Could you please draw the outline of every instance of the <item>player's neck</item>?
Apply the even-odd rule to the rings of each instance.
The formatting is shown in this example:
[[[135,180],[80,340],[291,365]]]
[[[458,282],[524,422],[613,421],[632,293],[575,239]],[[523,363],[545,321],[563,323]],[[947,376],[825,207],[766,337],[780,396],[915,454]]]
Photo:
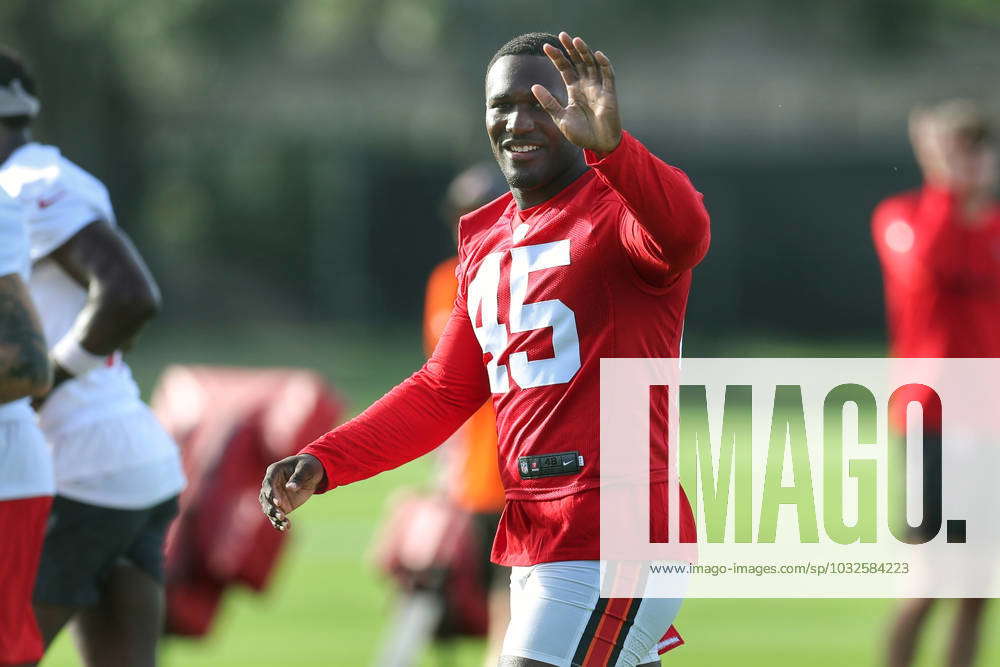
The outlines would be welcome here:
[[[557,195],[589,169],[584,160],[582,159],[573,164],[562,173],[547,184],[541,187],[529,190],[523,190],[511,187],[511,192],[520,211],[542,204]]]
[[[10,156],[14,152],[30,140],[29,133],[25,130],[7,130],[0,133],[0,163],[5,162]]]

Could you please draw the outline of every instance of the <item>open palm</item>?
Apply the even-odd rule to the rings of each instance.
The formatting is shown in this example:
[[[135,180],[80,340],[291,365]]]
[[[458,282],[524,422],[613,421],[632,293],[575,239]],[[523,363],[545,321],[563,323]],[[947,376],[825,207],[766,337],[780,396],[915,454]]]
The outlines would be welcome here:
[[[611,152],[619,143],[621,136],[621,123],[615,86],[613,69],[609,60],[601,51],[592,52],[581,37],[571,38],[566,32],[561,32],[558,39],[569,54],[568,59],[559,49],[549,44],[544,45],[543,50],[558,70],[566,86],[568,96],[565,108],[543,85],[536,84],[532,86],[532,92],[563,134],[576,145],[603,154]]]

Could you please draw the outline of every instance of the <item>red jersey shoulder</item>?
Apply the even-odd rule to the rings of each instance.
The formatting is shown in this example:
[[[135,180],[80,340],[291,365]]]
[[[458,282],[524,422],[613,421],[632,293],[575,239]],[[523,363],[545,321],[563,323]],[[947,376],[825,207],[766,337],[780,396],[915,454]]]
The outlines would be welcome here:
[[[872,215],[871,226],[872,237],[876,247],[880,252],[887,244],[886,235],[890,224],[900,221],[908,225],[912,224],[913,213],[916,208],[920,195],[920,190],[910,190],[889,197],[881,201],[875,208]]]
[[[919,201],[920,189],[915,189],[893,195],[881,201],[875,208],[872,217],[873,226],[883,225],[894,219],[902,219],[909,222],[913,211]]]
[[[512,204],[513,198],[511,193],[507,192],[496,199],[473,211],[461,217],[459,223],[459,255],[460,261],[464,260],[469,250],[475,246],[480,237],[498,221]]]
[[[599,216],[607,212],[611,213],[616,217],[622,214],[627,210],[620,196],[606,183],[601,179],[595,176],[586,186],[582,197],[576,197],[571,200],[570,206],[577,209],[584,215]]]
[[[576,182],[567,187],[575,190],[568,196],[563,197],[554,208],[558,210],[558,215],[564,220],[584,220],[593,225],[608,219],[619,221],[629,212],[627,208],[619,195],[591,169]]]

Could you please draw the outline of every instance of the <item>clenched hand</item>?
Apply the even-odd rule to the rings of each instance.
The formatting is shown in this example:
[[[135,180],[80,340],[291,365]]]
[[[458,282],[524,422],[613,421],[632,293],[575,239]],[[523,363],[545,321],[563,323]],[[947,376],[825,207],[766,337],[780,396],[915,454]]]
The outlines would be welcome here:
[[[290,524],[287,514],[306,502],[323,482],[325,474],[322,464],[313,456],[306,453],[286,458],[272,464],[268,467],[263,480],[259,498],[262,510],[277,530],[284,531],[288,529]]]

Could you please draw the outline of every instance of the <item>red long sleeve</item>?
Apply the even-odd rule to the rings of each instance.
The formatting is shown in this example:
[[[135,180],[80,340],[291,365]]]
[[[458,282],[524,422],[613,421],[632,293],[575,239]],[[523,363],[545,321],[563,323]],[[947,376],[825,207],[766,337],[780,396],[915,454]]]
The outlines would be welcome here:
[[[884,270],[903,285],[913,286],[928,280],[949,282],[968,273],[969,243],[976,243],[976,233],[960,224],[959,200],[957,195],[945,189],[925,185],[921,190],[885,200],[874,212],[872,226],[874,239]]]
[[[620,198],[627,212],[621,222],[620,236],[623,247],[637,270],[647,282],[658,286],[680,273],[695,266],[704,256],[710,243],[709,217],[700,193],[696,191],[684,172],[661,161],[628,132],[623,131],[620,146],[602,158],[590,150],[585,151],[586,161],[598,175]]]
[[[959,196],[945,189],[927,185],[920,189],[891,197],[877,206],[872,221],[873,238],[882,267],[892,352],[896,357],[967,357],[996,356],[1000,351],[1000,260],[1000,207],[993,206],[971,225],[963,220]]]
[[[390,391],[360,415],[318,439],[300,451],[317,457],[324,466],[328,482],[324,491],[371,477],[417,458],[438,446],[460,427],[491,396],[482,360],[482,350],[474,334],[463,302],[459,298],[433,355],[422,368]]]
[[[430,451],[453,433],[491,396],[480,345],[475,336],[464,301],[460,295],[440,342],[426,365],[354,419],[301,450],[318,458],[323,464],[330,488],[358,481],[403,464]],[[700,197],[682,171],[665,164],[625,132],[620,145],[610,154],[599,160],[592,153],[586,156],[596,173],[622,202],[618,239],[639,274],[652,285],[660,286],[696,264],[708,249],[708,216]],[[482,217],[491,221],[503,213],[510,198],[497,203]]]
[[[947,190],[926,185],[920,193],[913,215],[913,225],[916,231],[912,253],[914,262],[925,267],[944,278],[966,271],[962,252],[965,240],[969,238],[968,230],[960,226],[958,218],[960,212],[958,195]]]

